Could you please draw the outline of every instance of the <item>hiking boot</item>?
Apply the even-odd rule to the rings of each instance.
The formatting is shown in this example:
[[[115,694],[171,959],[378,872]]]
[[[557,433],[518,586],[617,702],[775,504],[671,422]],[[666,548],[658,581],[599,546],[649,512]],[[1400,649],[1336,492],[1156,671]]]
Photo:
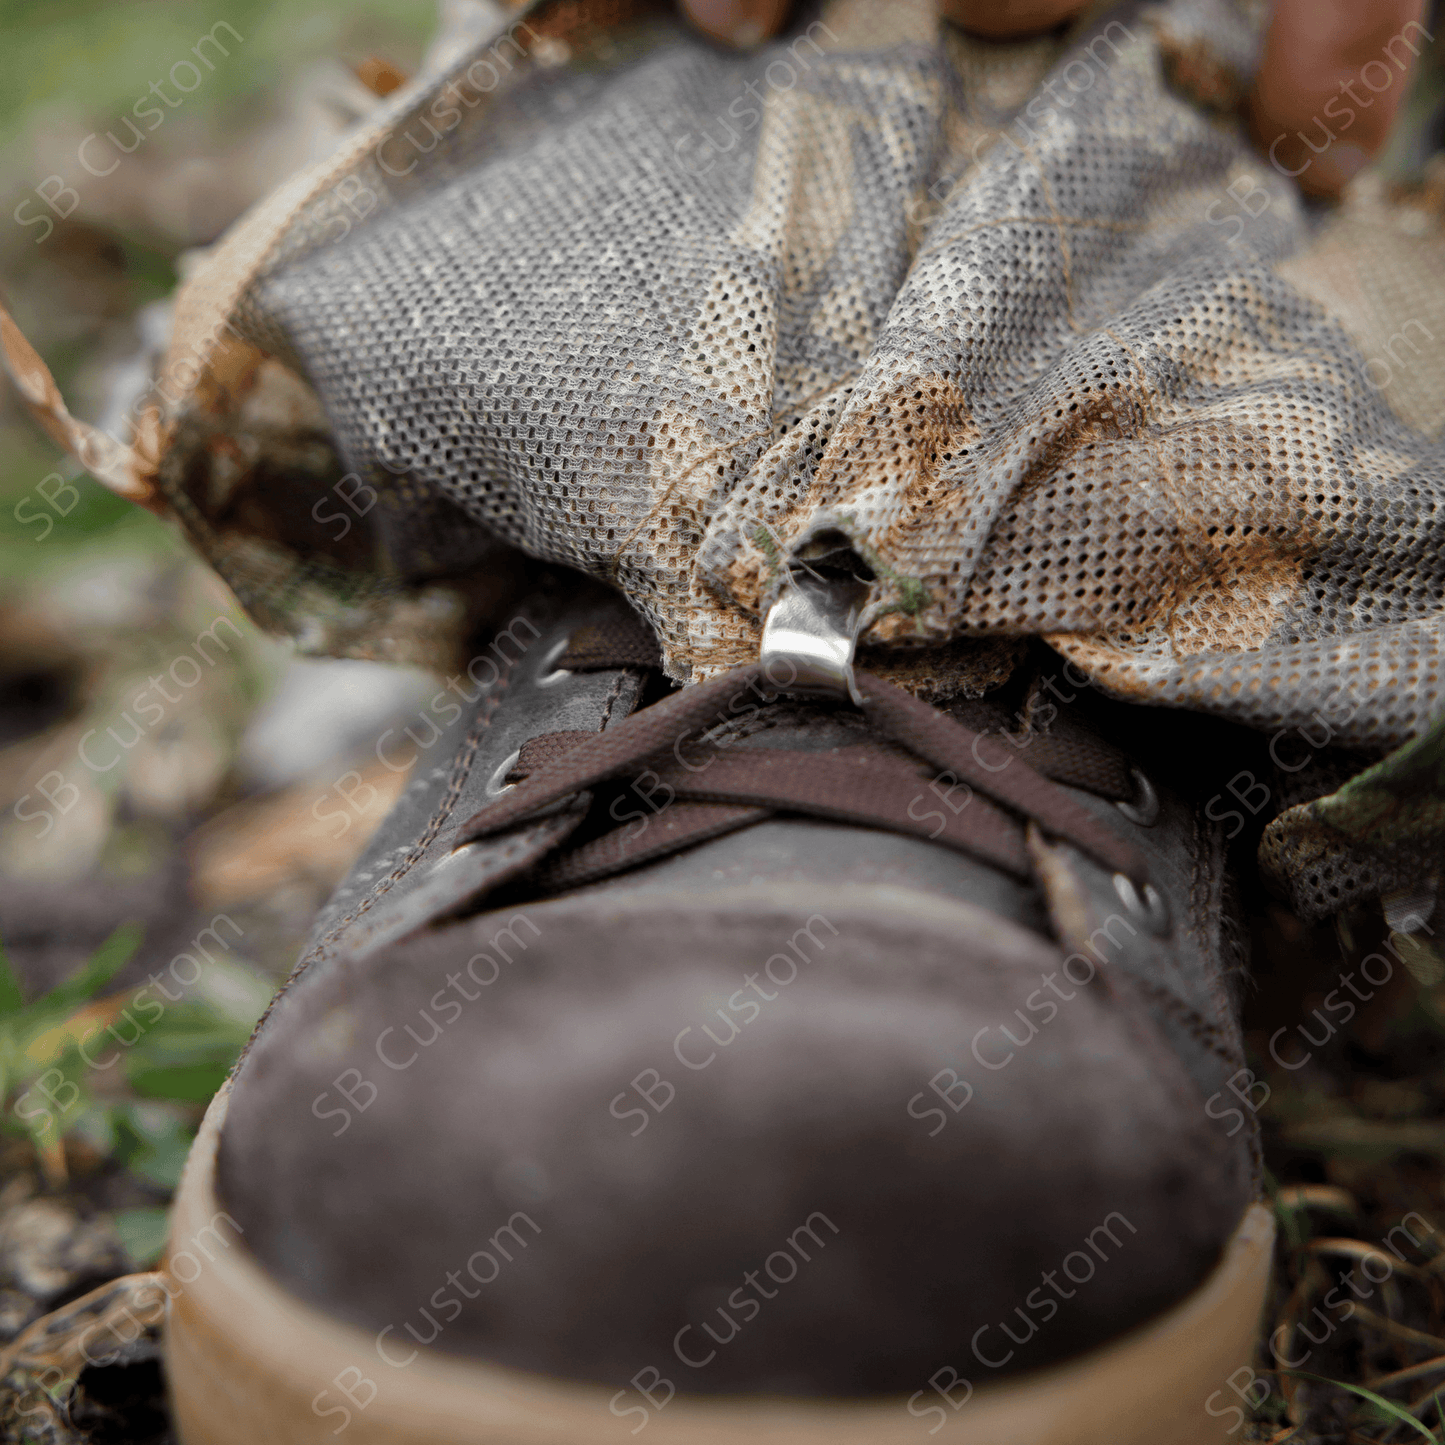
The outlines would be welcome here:
[[[1228,1438],[1231,1374],[1249,1357],[1271,1249],[1236,1008],[1243,964],[1221,833],[1192,799],[1201,759],[1162,738],[1157,716],[1099,699],[1041,649],[979,683],[978,647],[935,657],[932,704],[854,663],[847,569],[799,575],[767,618],[758,663],[676,690],[661,675],[655,641],[618,598],[576,578],[553,581],[407,726],[377,744],[383,764],[413,769],[404,796],[319,920],[313,941],[208,1115],[182,1185],[171,1241],[168,1370],[185,1445],[270,1441],[435,1442],[705,1442],[1187,1442]]]

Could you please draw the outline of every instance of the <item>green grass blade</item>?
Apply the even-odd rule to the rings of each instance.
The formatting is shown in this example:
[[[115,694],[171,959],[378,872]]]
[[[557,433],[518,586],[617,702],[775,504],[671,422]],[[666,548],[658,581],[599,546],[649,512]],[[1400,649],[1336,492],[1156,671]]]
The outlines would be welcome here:
[[[138,922],[121,925],[101,944],[82,970],[69,980],[53,989],[29,1006],[36,1015],[68,1012],[93,998],[133,955],[141,942],[144,930]]]
[[[117,1212],[110,1217],[133,1268],[148,1269],[163,1254],[168,1232],[168,1211],[162,1208],[136,1208]]]
[[[3,947],[3,942],[0,942],[0,1020],[19,1012],[23,1004],[23,996],[17,979]]]
[[[1328,1385],[1354,1394],[1370,1402],[1392,1419],[1410,1426],[1432,1445],[1442,1445],[1440,1437],[1424,1425],[1422,1421],[1399,1405],[1362,1386],[1334,1380],[1301,1370],[1286,1370],[1281,1373]]]

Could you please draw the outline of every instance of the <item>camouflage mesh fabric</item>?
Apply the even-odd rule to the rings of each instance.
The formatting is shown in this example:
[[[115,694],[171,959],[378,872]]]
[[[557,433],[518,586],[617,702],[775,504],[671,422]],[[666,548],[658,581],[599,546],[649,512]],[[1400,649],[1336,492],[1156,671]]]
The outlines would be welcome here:
[[[759,52],[733,55],[692,35],[666,6],[570,0],[529,6],[488,42],[389,99],[374,125],[245,220],[184,293],[169,368],[189,367],[149,465],[156,485],[257,616],[313,649],[435,659],[472,614],[458,598],[529,557],[564,563],[616,583],[656,628],[672,675],[694,681],[755,657],[759,625],[791,558],[844,537],[875,574],[862,642],[896,651],[953,642],[960,685],[999,670],[999,639],[1041,634],[1099,688],[1122,699],[1202,710],[1284,737],[1276,762],[1322,747],[1359,749],[1368,761],[1423,734],[1441,703],[1445,569],[1445,243],[1436,191],[1389,195],[1366,177],[1340,207],[1314,207],[1248,142],[1234,108],[1258,45],[1261,8],[1193,0],[1096,12],[1069,33],[1006,46],[967,38],[926,4],[831,0]],[[1390,862],[1306,798],[1273,825],[1265,863],[1302,910],[1319,916],[1426,866],[1443,842],[1436,812],[1389,836]]]

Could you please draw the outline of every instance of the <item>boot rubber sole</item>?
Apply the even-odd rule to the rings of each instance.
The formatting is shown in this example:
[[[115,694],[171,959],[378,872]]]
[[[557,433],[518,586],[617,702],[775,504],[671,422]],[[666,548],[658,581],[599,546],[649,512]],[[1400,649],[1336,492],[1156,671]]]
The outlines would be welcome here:
[[[918,1445],[931,1439],[954,1445],[1218,1445],[1243,1423],[1228,1377],[1250,1361],[1269,1277],[1275,1223],[1267,1207],[1254,1203],[1243,1216],[1215,1270],[1192,1295],[1151,1324],[1064,1366],[990,1385],[979,1380],[989,1372],[961,1352],[956,1379],[921,1380],[915,1395],[845,1403],[667,1395],[666,1386],[644,1379],[653,1396],[562,1381],[422,1350],[404,1367],[386,1364],[371,1333],[330,1318],[286,1293],[253,1261],[234,1222],[221,1210],[214,1191],[216,1152],[230,1085],[214,1098],[191,1154],[176,1203],[165,1269],[171,1299],[164,1352],[176,1427],[183,1445],[313,1445],[339,1437],[351,1445],[617,1445],[646,1431],[645,1445]],[[393,1359],[406,1357],[393,1336],[385,1342]]]

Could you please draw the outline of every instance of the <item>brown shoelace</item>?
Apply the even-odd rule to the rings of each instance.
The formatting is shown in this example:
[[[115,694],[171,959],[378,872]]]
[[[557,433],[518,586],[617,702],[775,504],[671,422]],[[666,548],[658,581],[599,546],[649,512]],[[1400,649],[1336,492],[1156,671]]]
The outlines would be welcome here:
[[[1141,852],[1080,806],[1059,784],[1065,781],[1124,801],[1133,793],[1128,768],[1120,758],[1044,735],[1029,739],[1030,763],[996,737],[974,731],[877,676],[859,671],[857,682],[873,738],[822,752],[728,746],[726,729],[778,695],[760,665],[753,664],[679,691],[603,733],[557,733],[531,740],[513,770],[526,776],[463,825],[458,843],[498,833],[601,784],[631,779],[646,807],[619,826],[546,861],[535,876],[548,889],[577,886],[782,813],[800,814],[927,838],[1027,879],[1033,871],[1025,843],[1028,822],[1144,887],[1149,878]],[[636,829],[629,820],[645,816],[650,826]]]

